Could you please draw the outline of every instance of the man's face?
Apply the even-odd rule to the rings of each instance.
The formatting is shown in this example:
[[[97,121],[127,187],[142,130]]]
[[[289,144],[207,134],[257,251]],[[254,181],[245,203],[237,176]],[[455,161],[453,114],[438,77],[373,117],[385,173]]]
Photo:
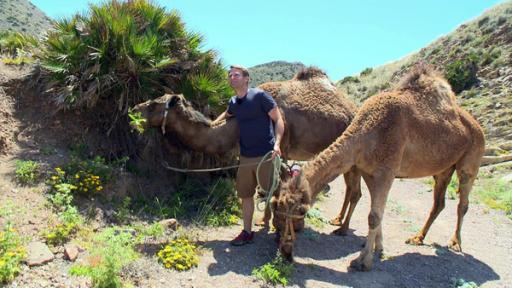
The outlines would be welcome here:
[[[236,89],[238,88],[242,88],[247,85],[248,85],[249,80],[249,76],[244,76],[242,70],[235,68],[233,68],[229,71],[228,76],[229,82],[232,88]]]

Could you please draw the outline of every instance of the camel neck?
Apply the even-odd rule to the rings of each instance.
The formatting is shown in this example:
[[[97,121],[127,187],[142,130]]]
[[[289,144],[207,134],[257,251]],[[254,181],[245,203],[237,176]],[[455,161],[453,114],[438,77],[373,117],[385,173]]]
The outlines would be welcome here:
[[[339,175],[347,172],[354,165],[355,141],[343,136],[339,138],[327,148],[318,155],[304,167],[303,173],[310,186],[311,199],[314,199],[324,186],[334,180]]]

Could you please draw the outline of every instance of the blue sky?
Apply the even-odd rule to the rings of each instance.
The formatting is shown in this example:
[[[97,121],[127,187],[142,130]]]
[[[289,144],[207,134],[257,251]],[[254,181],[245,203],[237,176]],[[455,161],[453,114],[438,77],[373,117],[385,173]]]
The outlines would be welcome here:
[[[224,0],[211,1],[179,0],[159,0],[155,2],[170,9],[178,9],[189,30],[200,32],[206,39],[204,48],[217,50],[225,65],[240,64],[248,67],[276,60],[282,60],[292,62],[298,61],[308,65],[314,65],[326,70],[332,80],[336,81],[345,76],[355,74],[367,67],[379,66],[419,50],[441,36],[449,33],[463,23],[475,18],[494,5],[505,2],[501,0],[432,0],[422,1],[390,0],[386,1],[372,0],[293,0],[228,1]],[[52,18],[67,17],[78,11],[86,11],[88,2],[98,3],[103,1],[72,0],[32,0],[32,2]]]

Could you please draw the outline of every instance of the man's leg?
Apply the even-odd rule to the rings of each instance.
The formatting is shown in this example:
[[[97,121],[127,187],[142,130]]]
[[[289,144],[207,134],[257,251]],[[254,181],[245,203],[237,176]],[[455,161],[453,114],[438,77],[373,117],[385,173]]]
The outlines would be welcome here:
[[[252,225],[252,221],[254,210],[254,198],[253,200],[255,183],[253,168],[251,167],[243,167],[243,166],[238,169],[236,184],[237,193],[242,202],[242,213],[244,229],[242,231],[236,238],[231,241],[231,244],[237,246],[246,245],[244,244],[252,243],[253,239]],[[251,159],[241,156],[240,159],[240,164],[244,165],[247,163],[251,163]]]
[[[247,198],[242,198],[242,204],[243,220],[244,230],[250,233],[252,230],[252,222],[254,210],[254,199],[253,197],[249,197]]]

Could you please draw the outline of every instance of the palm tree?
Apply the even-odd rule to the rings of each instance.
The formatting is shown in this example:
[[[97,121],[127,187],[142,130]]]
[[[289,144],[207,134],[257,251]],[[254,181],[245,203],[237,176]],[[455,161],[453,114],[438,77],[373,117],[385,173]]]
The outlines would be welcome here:
[[[200,51],[203,40],[201,34],[187,31],[177,10],[169,11],[146,0],[119,1],[114,0],[102,4],[90,4],[89,9],[86,13],[56,21],[45,42],[45,47],[41,56],[41,61],[48,91],[52,93],[54,101],[59,109],[83,109],[94,112],[101,128],[105,126],[108,135],[117,130],[126,130],[128,108],[146,100],[160,96],[167,91],[182,93],[195,104],[197,108],[207,113],[216,114],[225,109],[226,102],[232,92],[226,80],[226,71],[214,51]]]

